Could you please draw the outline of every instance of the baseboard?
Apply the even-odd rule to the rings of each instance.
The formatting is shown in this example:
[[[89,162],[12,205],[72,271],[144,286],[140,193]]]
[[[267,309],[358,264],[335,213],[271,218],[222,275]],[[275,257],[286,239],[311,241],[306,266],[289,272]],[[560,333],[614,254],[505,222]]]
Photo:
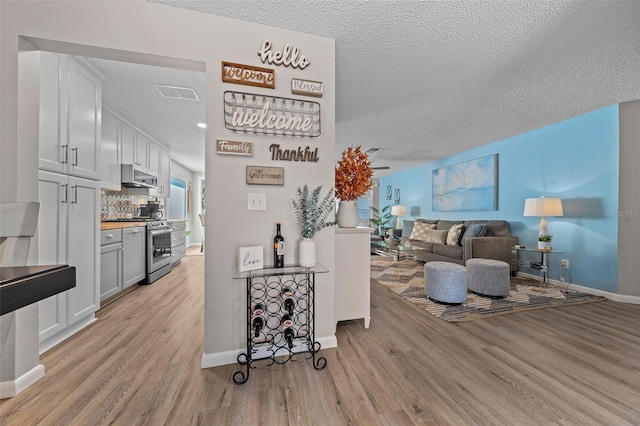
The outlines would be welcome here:
[[[38,365],[20,377],[13,381],[0,382],[0,399],[13,398],[43,377],[45,373],[45,367],[41,364]]]
[[[70,326],[63,330],[59,333],[50,337],[42,342],[40,342],[40,346],[39,350],[41,355],[55,346],[59,344],[84,328],[96,321],[95,314],[91,314],[78,322]]]
[[[640,297],[636,296],[621,295],[619,294],[582,286],[553,279],[549,279],[549,284],[569,290],[581,292],[597,296],[600,296],[616,302],[634,304],[640,304]],[[540,276],[521,272],[516,275],[540,281]]]
[[[246,349],[237,349],[237,350],[215,353],[209,353],[211,354],[204,353],[201,359],[201,367],[202,369],[215,367],[224,365],[228,365],[237,363],[237,358],[239,354],[246,352]],[[337,347],[337,340],[336,335],[317,339],[315,340],[321,344],[321,350],[331,348]]]

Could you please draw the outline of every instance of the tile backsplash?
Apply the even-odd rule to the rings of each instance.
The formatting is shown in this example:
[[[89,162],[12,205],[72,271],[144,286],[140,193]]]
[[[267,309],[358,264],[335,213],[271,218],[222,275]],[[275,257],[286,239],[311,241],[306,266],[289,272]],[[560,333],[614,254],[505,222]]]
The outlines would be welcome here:
[[[101,221],[107,220],[122,219],[130,217],[138,217],[138,209],[141,204],[147,204],[149,200],[148,196],[131,195],[127,191],[124,187],[122,191],[101,190]]]

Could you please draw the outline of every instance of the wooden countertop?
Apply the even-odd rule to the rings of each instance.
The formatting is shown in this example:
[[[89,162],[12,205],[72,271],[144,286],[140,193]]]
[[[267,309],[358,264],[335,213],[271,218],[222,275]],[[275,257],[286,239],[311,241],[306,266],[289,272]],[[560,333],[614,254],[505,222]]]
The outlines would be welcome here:
[[[146,222],[142,221],[133,221],[129,222],[121,221],[123,222],[117,221],[119,222],[100,222],[100,230],[109,230],[125,228],[138,227],[146,227]]]

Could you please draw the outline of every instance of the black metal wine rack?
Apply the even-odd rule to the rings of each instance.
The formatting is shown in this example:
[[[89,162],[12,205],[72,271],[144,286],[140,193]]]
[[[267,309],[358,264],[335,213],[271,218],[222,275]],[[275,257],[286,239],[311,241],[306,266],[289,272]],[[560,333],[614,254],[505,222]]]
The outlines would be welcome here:
[[[315,308],[314,297],[315,273],[312,269],[299,268],[302,272],[297,271],[286,273],[273,268],[273,274],[261,274],[246,277],[246,287],[247,315],[246,319],[247,351],[238,355],[237,360],[241,367],[245,367],[244,372],[241,368],[233,374],[233,383],[242,384],[248,381],[250,370],[256,368],[255,363],[259,361],[266,361],[268,366],[297,361],[297,356],[304,354],[308,355],[306,359],[313,359],[313,365],[316,370],[324,369],[327,362],[325,357],[318,357],[318,352],[321,348],[321,344],[315,341]],[[293,302],[293,309],[290,316],[290,324],[283,324],[283,317],[289,314],[284,303],[287,298],[283,293],[289,288],[290,296]],[[264,326],[256,332],[254,319],[258,316],[262,317]],[[259,315],[254,312],[257,305],[262,305],[262,311]],[[292,330],[293,339],[287,340],[288,328]]]

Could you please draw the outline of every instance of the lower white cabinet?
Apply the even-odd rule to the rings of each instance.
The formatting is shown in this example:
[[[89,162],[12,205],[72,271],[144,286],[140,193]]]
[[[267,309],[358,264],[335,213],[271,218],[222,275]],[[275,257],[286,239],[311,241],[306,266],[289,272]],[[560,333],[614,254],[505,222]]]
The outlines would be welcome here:
[[[105,231],[101,231],[101,240],[102,244],[100,250],[100,298],[101,302],[110,297],[116,294],[122,290],[123,277],[122,273],[123,269],[123,260],[121,234],[121,229]],[[104,244],[105,240],[108,244]]]
[[[172,226],[171,239],[171,246],[172,265],[174,265],[181,261],[181,260],[186,254],[186,221],[179,221],[170,221],[170,225]]]
[[[122,229],[123,265],[123,271],[122,288],[125,289],[145,279],[146,277],[146,227],[136,227],[132,228],[126,228]]]
[[[99,283],[100,265],[99,220],[100,182],[44,171],[39,171],[39,195],[40,207],[38,227],[38,251],[40,264],[67,264],[76,267],[76,287],[67,291],[39,302],[40,318],[40,342],[55,338],[73,325],[90,322],[94,317],[94,313],[99,307]]]

